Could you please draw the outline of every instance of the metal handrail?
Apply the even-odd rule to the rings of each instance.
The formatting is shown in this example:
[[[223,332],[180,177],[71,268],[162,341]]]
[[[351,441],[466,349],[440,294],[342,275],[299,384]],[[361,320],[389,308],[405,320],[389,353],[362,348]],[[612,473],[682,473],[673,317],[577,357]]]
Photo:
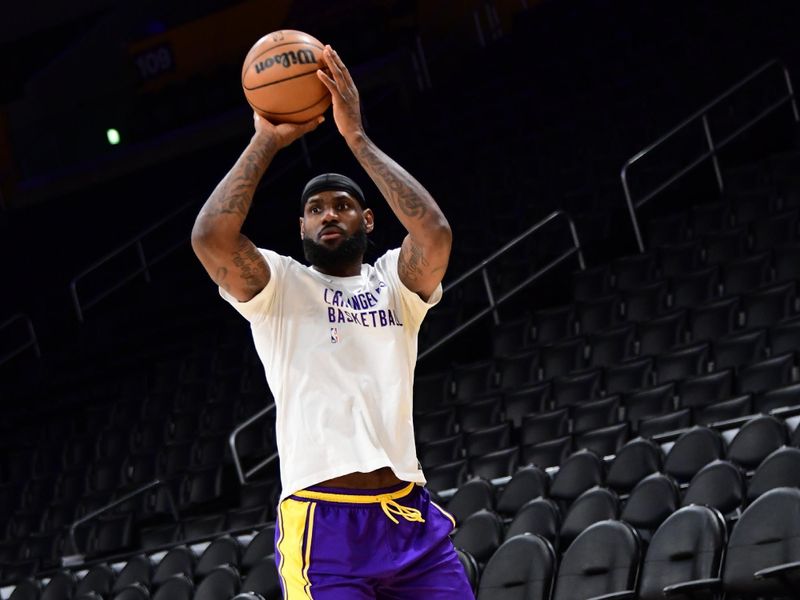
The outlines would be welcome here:
[[[83,324],[85,310],[89,309],[133,279],[143,273],[146,283],[150,282],[149,268],[166,257],[188,241],[187,236],[182,236],[181,239],[156,256],[148,258],[145,254],[142,242],[143,238],[172,220],[196,202],[190,201],[160,219],[139,233],[127,242],[123,243],[94,262],[70,280],[69,286],[74,308],[79,321]],[[78,294],[77,285],[79,281],[131,247],[135,247],[140,266],[132,272],[120,276],[119,280],[88,301],[81,302]]]
[[[71,564],[75,564],[82,561],[83,557],[77,545],[76,532],[78,527],[88,522],[122,504],[152,489],[164,486],[166,488],[171,511],[175,522],[179,521],[179,515],[176,501],[170,487],[163,481],[158,478],[148,483],[111,502],[96,510],[91,512],[76,520],[70,525],[68,534],[73,553],[75,554],[69,555],[65,555],[62,560],[64,565]]]
[[[566,211],[558,210],[552,213],[514,238],[488,257],[450,283],[442,290],[446,293],[480,271],[489,303],[489,306],[481,310],[427,348],[418,355],[418,361],[466,329],[491,312],[494,316],[495,323],[499,325],[499,316],[495,308],[572,256],[577,255],[581,270],[585,269],[585,263],[580,243],[573,220]],[[567,220],[570,230],[573,246],[502,295],[496,298],[490,282],[486,268],[498,258],[539,230],[560,217]]]
[[[711,101],[664,135],[629,159],[623,166],[620,174],[622,185],[639,252],[644,252],[644,243],[637,217],[636,210],[686,175],[706,160],[711,157],[719,191],[724,192],[724,184],[718,158],[718,152],[787,102],[791,102],[795,123],[800,122],[800,117],[789,72],[782,61],[774,59],[754,71]],[[628,178],[628,172],[631,166],[699,119],[702,123],[708,150],[695,159],[687,166],[672,175],[641,198],[635,201],[631,193]],[[708,120],[708,113],[724,100],[773,67],[780,67],[788,94],[774,102],[722,140],[715,142]]]
[[[0,365],[4,364],[23,352],[32,347],[37,358],[41,358],[41,351],[38,343],[38,339],[32,322],[29,316],[23,313],[17,313],[9,318],[0,325],[0,331],[7,328],[12,324],[20,320],[25,322],[28,334],[28,339],[20,345],[0,357]]]
[[[577,255],[580,268],[585,270],[585,263],[576,229],[573,220],[566,212],[559,210],[552,213],[511,240],[496,251],[444,287],[444,292],[451,290],[476,274],[481,273],[490,306],[482,310],[418,355],[417,362],[444,343],[454,337],[491,312],[495,313],[495,319],[499,320],[495,309],[498,305],[510,298],[556,266],[572,256]],[[517,285],[496,299],[488,276],[487,268],[490,264],[533,234],[558,218],[566,219],[570,229],[573,246]],[[272,403],[237,426],[230,434],[228,440],[236,471],[240,484],[245,484],[248,478],[278,458],[278,452],[273,453],[246,471],[243,468],[236,447],[236,439],[242,431],[264,417],[276,407]]]
[[[244,484],[248,478],[278,458],[278,453],[275,452],[245,472],[242,466],[241,461],[236,449],[236,439],[240,433],[251,425],[264,417],[271,411],[275,409],[275,402],[265,408],[259,411],[237,426],[230,434],[228,440],[236,471],[240,484]]]

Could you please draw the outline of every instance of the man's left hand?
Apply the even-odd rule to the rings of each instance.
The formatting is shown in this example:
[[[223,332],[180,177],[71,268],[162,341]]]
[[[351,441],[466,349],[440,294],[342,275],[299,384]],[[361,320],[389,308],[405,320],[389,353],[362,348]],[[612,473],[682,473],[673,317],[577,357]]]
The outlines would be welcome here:
[[[336,52],[327,44],[323,51],[322,57],[327,66],[327,73],[321,69],[317,71],[317,76],[326,86],[332,95],[333,113],[335,122],[340,133],[346,140],[364,131],[361,118],[359,93],[348,70]]]

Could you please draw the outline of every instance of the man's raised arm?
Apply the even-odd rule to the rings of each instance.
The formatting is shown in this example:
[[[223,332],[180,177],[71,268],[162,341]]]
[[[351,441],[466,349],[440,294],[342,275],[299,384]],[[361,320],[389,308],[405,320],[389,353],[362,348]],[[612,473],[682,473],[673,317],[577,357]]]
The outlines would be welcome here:
[[[214,282],[240,301],[249,301],[269,283],[270,272],[266,261],[253,243],[240,232],[250,208],[258,184],[274,156],[279,150],[313,129],[322,121],[322,117],[300,125],[286,124],[274,125],[254,113],[255,132],[247,147],[232,168],[217,186],[203,206],[195,221],[191,237],[193,250]]]
[[[358,91],[347,69],[335,51],[327,45],[322,55],[332,76],[320,70],[318,76],[332,93],[334,118],[338,129],[359,162],[384,196],[394,213],[409,233],[403,242],[398,262],[398,274],[404,285],[427,300],[436,289],[444,276],[449,259],[452,242],[452,234],[448,221],[430,194],[415,178],[378,148],[365,134],[361,119]]]

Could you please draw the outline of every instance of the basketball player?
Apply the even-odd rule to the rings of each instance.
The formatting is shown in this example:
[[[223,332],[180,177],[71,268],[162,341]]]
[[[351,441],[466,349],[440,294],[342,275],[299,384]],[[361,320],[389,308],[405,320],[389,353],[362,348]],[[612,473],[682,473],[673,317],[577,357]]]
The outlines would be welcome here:
[[[197,217],[192,234],[193,249],[224,297],[250,322],[254,341],[276,401],[276,432],[280,456],[282,491],[276,529],[276,557],[285,599],[344,600],[391,599],[462,600],[474,597],[448,535],[455,525],[453,518],[430,500],[415,452],[412,419],[412,387],[419,327],[428,309],[438,302],[451,248],[451,230],[445,217],[425,188],[367,138],[362,126],[358,90],[338,54],[327,45],[322,55],[328,69],[316,73],[332,94],[333,116],[340,134],[408,232],[400,248],[388,251],[372,265],[361,262],[376,220],[359,185],[341,174],[325,174],[309,180],[301,195],[300,235],[308,265],[257,247],[240,232],[258,183],[277,151],[317,127],[322,118],[301,125],[273,124],[255,115],[255,132],[246,150],[211,195]]]

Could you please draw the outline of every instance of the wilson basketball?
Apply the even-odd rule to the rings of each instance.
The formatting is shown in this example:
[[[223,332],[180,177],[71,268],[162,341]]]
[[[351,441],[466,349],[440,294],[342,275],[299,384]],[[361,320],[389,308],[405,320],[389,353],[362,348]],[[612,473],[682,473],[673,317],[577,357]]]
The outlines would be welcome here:
[[[308,121],[322,114],[331,103],[331,94],[315,73],[326,64],[322,59],[323,45],[319,40],[303,32],[292,30],[279,30],[264,36],[255,43],[246,56],[242,72],[242,85],[246,99],[255,111],[274,123],[284,122],[299,123]]]

